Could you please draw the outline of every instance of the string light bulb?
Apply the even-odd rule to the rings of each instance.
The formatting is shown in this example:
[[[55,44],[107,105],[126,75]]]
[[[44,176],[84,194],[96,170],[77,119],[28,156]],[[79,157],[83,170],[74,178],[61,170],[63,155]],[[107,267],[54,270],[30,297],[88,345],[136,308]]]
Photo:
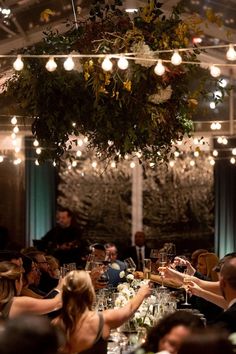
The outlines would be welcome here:
[[[233,148],[232,151],[232,153],[235,157],[236,153],[236,148]]]
[[[162,76],[165,72],[165,68],[163,64],[162,65],[162,61],[163,60],[159,59],[154,69],[155,74],[159,76]]]
[[[81,157],[82,153],[79,149],[76,153],[76,155],[77,157]]]
[[[175,50],[171,58],[171,63],[176,66],[180,65],[182,63],[182,59],[181,55],[180,55],[178,50]]]
[[[35,165],[38,166],[39,166],[39,162],[37,158],[35,161]]]
[[[230,162],[231,164],[235,164],[236,161],[234,157],[231,157]]]
[[[33,143],[34,146],[37,147],[39,146],[39,143],[37,139],[35,139]]]
[[[0,156],[0,162],[1,164],[4,160],[4,157],[2,156]]]
[[[113,66],[113,65],[109,57],[107,57],[103,60],[102,65],[102,69],[105,71],[111,71]]]
[[[68,71],[70,71],[74,69],[75,64],[71,56],[68,56],[68,57],[65,61],[63,65],[65,70]]]
[[[128,60],[123,56],[121,57],[119,58],[121,59],[119,59],[117,64],[118,66],[121,70],[126,70],[128,68],[129,64]]]
[[[212,159],[211,158],[210,163],[213,167],[215,165],[215,161],[216,160]]]
[[[42,151],[40,147],[39,146],[36,150],[36,154],[40,155]]]
[[[135,166],[135,162],[131,162],[130,164],[130,168],[133,168],[131,169],[135,168],[136,164]]]
[[[215,77],[219,77],[221,73],[221,69],[218,67],[214,65],[213,64],[210,68],[210,72],[211,76],[217,78]]]
[[[227,138],[223,138],[222,140],[222,144],[225,145],[229,144],[228,143],[228,142]]]
[[[23,61],[22,60],[20,55],[18,55],[16,60],[15,60],[13,64],[13,68],[17,71],[21,71],[23,69],[24,65]]]
[[[174,167],[175,163],[174,159],[173,161],[172,159],[169,163],[170,168],[171,167]]]
[[[232,43],[231,45],[230,43],[229,48],[226,54],[226,58],[231,61],[232,61],[236,60],[236,52]]]
[[[50,72],[54,72],[56,70],[57,66],[56,62],[55,62],[53,57],[50,57],[45,66],[48,71]]]
[[[210,106],[211,109],[215,109],[216,105],[214,101],[210,102],[209,106]]]
[[[213,150],[213,154],[212,152],[213,156],[217,157],[218,155],[218,151],[217,150]]]
[[[80,138],[77,142],[78,146],[80,146],[80,148],[83,144],[83,140],[81,139]]]
[[[17,123],[17,119],[15,115],[13,118],[12,116],[11,123],[12,125],[16,125]]]
[[[16,135],[19,131],[19,127],[17,125],[13,128],[13,131]]]

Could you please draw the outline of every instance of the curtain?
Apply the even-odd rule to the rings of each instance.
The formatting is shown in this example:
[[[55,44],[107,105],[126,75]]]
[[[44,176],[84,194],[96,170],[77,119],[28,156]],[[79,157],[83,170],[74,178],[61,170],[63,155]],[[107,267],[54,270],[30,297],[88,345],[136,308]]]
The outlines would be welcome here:
[[[55,224],[56,194],[56,169],[53,167],[51,162],[46,162],[41,165],[37,166],[35,164],[36,155],[32,137],[25,137],[25,151],[26,161],[25,165],[26,171],[26,246],[32,245],[32,239],[39,239],[46,234],[47,231],[52,228]]]
[[[236,249],[236,166],[230,163],[229,159],[223,160],[217,160],[215,166],[215,250],[217,254],[221,257],[230,252],[234,252]]]

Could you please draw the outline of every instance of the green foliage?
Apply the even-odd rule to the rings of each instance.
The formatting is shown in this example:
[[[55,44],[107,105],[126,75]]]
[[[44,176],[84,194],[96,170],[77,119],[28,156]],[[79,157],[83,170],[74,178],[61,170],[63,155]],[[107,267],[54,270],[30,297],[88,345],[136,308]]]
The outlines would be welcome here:
[[[129,69],[122,71],[117,67],[116,60],[112,59],[114,65],[112,72],[106,73],[101,69],[101,59],[76,59],[76,68],[71,72],[65,71],[61,61],[57,60],[58,68],[53,74],[45,70],[45,60],[28,58],[23,71],[14,75],[7,81],[5,94],[15,99],[21,110],[35,118],[31,129],[43,149],[42,159],[58,159],[66,151],[71,148],[70,137],[81,133],[88,137],[91,147],[96,149],[104,157],[111,157],[116,160],[130,154],[141,151],[144,158],[152,160],[167,159],[173,142],[182,139],[185,134],[190,134],[193,127],[191,118],[195,108],[201,98],[209,99],[209,86],[222,91],[216,79],[212,78],[207,70],[202,69],[199,65],[183,65],[176,67],[167,63],[166,73],[162,76],[155,75],[154,70],[155,61],[151,62],[129,60]],[[141,55],[143,48],[147,49],[146,57],[157,59],[158,50],[174,48],[182,48],[189,46],[193,33],[198,30],[194,21],[182,22],[180,7],[175,7],[167,19],[163,12],[161,2],[154,0],[149,0],[146,8],[140,9],[133,22],[120,7],[123,1],[115,0],[112,5],[106,5],[104,1],[95,1],[87,20],[78,24],[77,28],[72,24],[68,24],[69,28],[68,32],[62,35],[52,31],[46,32],[42,43],[28,50],[28,54],[62,54],[77,53],[84,54],[95,53],[99,54],[133,52],[137,51]],[[198,50],[183,53],[183,59],[197,62]],[[170,54],[161,54],[162,59],[170,59]],[[198,84],[193,86],[194,78]],[[72,123],[77,123],[75,128]]]

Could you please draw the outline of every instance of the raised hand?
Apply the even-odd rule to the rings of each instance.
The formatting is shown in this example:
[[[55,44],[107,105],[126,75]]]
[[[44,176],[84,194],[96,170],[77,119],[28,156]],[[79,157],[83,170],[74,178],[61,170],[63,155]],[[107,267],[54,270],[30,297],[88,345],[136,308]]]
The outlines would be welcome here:
[[[150,283],[143,285],[139,288],[139,289],[137,293],[138,296],[138,294],[142,296],[143,298],[144,299],[148,297],[152,294],[152,289],[153,291],[151,284],[152,283],[148,284]]]
[[[174,258],[174,262],[172,263],[172,267],[175,268],[177,267],[175,266],[185,266],[186,268],[186,273],[189,275],[195,275],[193,274],[197,271],[195,269],[188,260],[177,256],[177,257]]]
[[[193,295],[197,296],[201,296],[201,295],[203,291],[203,289],[193,281],[189,281],[188,284],[188,292]]]

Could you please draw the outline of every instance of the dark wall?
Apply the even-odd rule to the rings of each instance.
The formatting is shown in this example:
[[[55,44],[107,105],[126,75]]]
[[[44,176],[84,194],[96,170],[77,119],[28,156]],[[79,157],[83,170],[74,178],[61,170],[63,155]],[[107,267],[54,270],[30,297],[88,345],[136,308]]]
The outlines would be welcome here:
[[[0,226],[6,228],[9,234],[9,241],[14,249],[18,244],[20,246],[25,244],[25,187],[24,182],[25,178],[24,171],[24,162],[18,165],[14,165],[12,158],[9,154],[8,156],[0,165]]]

